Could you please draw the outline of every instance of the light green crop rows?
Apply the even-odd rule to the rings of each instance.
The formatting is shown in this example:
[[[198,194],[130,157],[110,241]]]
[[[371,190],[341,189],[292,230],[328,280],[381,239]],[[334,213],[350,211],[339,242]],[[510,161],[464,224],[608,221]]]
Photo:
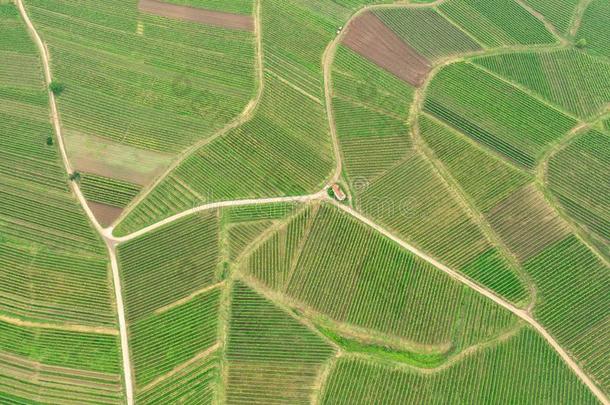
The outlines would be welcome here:
[[[451,20],[468,32],[480,42],[488,47],[494,47],[519,44],[527,45],[551,43],[556,42],[555,38],[548,32],[543,24],[535,17],[513,0],[450,0],[439,5],[439,10]]]
[[[336,52],[332,73],[333,95],[332,107],[339,140],[348,178],[352,186],[364,181],[369,182],[390,168],[405,155],[410,145],[409,127],[406,122],[414,90],[408,85],[347,48],[339,45]]]
[[[220,294],[218,288],[201,294],[187,302],[173,307],[165,311],[152,314],[129,325],[130,341],[130,349],[135,372],[136,388],[141,389],[156,378],[169,372],[176,367],[185,363],[215,344],[218,336],[218,310]]]
[[[139,193],[140,186],[124,181],[96,175],[89,173],[81,175],[80,183],[80,187],[87,200],[117,207],[124,207]]]
[[[419,119],[419,126],[420,134],[434,153],[448,169],[460,186],[472,199],[479,210],[485,212],[505,198],[512,192],[529,181],[531,176],[507,164],[503,161],[491,155],[478,145],[459,133],[444,125],[439,121],[427,115],[422,115]]]
[[[333,349],[319,336],[285,312],[240,282],[236,282],[232,292],[232,302],[227,347],[228,370],[227,389],[227,404],[275,403],[308,404],[313,391],[312,387],[322,364],[333,355]]]
[[[543,15],[545,19],[554,25],[561,33],[567,33],[573,20],[573,16],[576,8],[580,2],[577,0],[524,0],[525,3],[529,5],[535,10]]]
[[[610,3],[605,0],[592,0],[585,11],[580,28],[578,31],[576,41],[583,39],[586,41],[586,49],[591,52],[607,58],[610,57]]]
[[[211,10],[241,14],[250,14],[253,12],[254,0],[178,0],[166,0],[164,2],[201,8]]]
[[[216,384],[219,377],[219,357],[214,353],[183,368],[174,374],[148,389],[138,393],[135,401],[139,404],[152,404],[163,405],[177,403],[188,403],[204,405],[216,403]]]
[[[512,85],[468,63],[458,63],[447,67],[440,71],[430,84],[425,103],[425,110],[484,145],[527,168],[532,168],[548,146],[568,132],[576,124],[573,119],[550,107]]]
[[[401,9],[381,8],[374,11],[377,16],[403,39],[406,43],[414,48],[421,54],[433,60],[468,52],[480,50],[481,46],[463,31],[443,16],[433,9]]]
[[[471,291],[451,280],[441,272],[410,254],[364,225],[333,207],[324,205],[320,207],[313,206],[295,216],[288,225],[269,237],[245,262],[244,269],[273,289],[280,291],[335,320],[377,330],[390,335],[401,336],[420,344],[443,345],[448,344],[467,345],[510,324],[512,316],[494,307]],[[474,321],[486,324],[486,331],[472,331],[468,324]]]
[[[85,1],[74,4],[61,1],[33,0],[27,2],[28,12],[48,43],[55,80],[64,83],[67,87],[58,100],[64,128],[142,148],[165,152],[176,152],[211,134],[240,113],[253,94],[254,70],[254,40],[253,33],[227,30],[138,12],[136,1]]]
[[[438,404],[529,403],[562,403],[595,404],[596,400],[590,392],[563,362],[561,358],[532,330],[524,328],[517,335],[493,347],[482,348],[446,368],[427,374],[421,374],[409,368],[402,368],[349,357],[339,359],[330,377],[321,404],[405,404],[409,403]]]
[[[143,318],[152,312],[183,298],[213,283],[216,279],[215,273],[219,260],[218,218],[216,211],[209,211],[179,220],[119,246],[118,255],[126,305],[127,320],[134,321]]]
[[[534,314],[563,347],[570,353],[599,384],[607,393],[610,388],[610,348],[607,342],[610,335],[610,322],[608,316],[610,312],[610,296],[607,289],[610,284],[610,273],[605,265],[584,245],[573,235],[550,247],[525,263],[525,268],[531,275],[538,291],[538,302]]]
[[[575,115],[586,118],[596,115],[605,110],[610,101],[610,64],[603,60],[574,49],[565,49],[556,51],[519,53],[512,53],[474,59],[475,63],[525,87],[532,90],[543,98]]]
[[[565,148],[550,159],[548,170],[548,181],[550,189],[570,215],[582,223],[588,230],[598,234],[610,244],[610,136],[593,130],[579,137]]]

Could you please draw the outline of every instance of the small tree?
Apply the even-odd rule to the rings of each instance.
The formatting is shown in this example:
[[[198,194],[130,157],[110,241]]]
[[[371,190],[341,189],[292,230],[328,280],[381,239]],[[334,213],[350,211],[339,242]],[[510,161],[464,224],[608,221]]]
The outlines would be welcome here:
[[[69,175],[69,179],[72,181],[80,181],[81,176],[79,172],[78,171],[74,171]]]
[[[581,38],[576,42],[576,46],[578,49],[582,49],[586,48],[587,44],[587,42],[585,38]]]
[[[60,96],[61,94],[65,89],[65,85],[62,83],[54,81],[53,81],[49,84],[49,88],[54,95],[56,96]]]
[[[332,199],[335,199],[335,194],[332,188],[333,187],[327,187],[327,192],[328,196]]]
[[[52,136],[48,136],[46,140],[46,144],[49,146],[52,146],[54,143],[53,138]]]

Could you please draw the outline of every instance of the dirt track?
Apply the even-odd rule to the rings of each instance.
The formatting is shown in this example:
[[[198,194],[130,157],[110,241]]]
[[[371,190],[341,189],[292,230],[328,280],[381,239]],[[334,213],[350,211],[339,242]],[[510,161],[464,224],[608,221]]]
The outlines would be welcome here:
[[[251,16],[207,10],[203,9],[166,3],[156,0],[139,0],[138,7],[140,11],[166,17],[190,21],[224,28],[248,31],[254,31],[254,22]]]
[[[421,85],[431,68],[430,62],[424,57],[417,53],[417,51],[403,41],[378,18],[372,12],[365,12],[354,20],[349,26],[345,36],[342,41],[348,47],[379,66],[403,80],[415,86]]]

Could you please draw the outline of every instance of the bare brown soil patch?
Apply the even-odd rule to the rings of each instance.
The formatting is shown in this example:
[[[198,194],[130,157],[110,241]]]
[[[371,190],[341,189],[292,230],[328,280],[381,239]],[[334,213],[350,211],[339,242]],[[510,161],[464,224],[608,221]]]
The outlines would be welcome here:
[[[430,62],[402,40],[378,18],[372,12],[366,12],[357,18],[348,26],[346,34],[342,42],[351,49],[401,79],[415,86],[420,86],[431,68]]]
[[[140,0],[138,6],[140,11],[165,17],[195,22],[208,25],[231,29],[250,31],[254,31],[254,23],[251,16],[208,10],[197,8],[166,3],[156,0]]]
[[[104,204],[90,201],[86,201],[95,217],[102,226],[106,227],[110,225],[120,216],[124,209]]]

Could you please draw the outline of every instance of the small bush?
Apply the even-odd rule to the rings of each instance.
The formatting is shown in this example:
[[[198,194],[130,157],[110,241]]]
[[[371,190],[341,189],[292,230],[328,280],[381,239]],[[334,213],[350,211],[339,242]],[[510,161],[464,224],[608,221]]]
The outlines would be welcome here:
[[[63,83],[55,82],[57,81],[52,81],[49,86],[49,88],[54,95],[57,96],[61,95],[61,93],[65,90],[65,86]]]
[[[585,38],[582,38],[578,40],[575,45],[576,45],[576,48],[581,49],[582,49],[586,48],[587,44],[587,42]]]
[[[328,196],[332,199],[335,199],[335,194],[332,188],[333,187],[329,187],[327,188],[327,192]]]
[[[72,181],[80,181],[81,176],[79,172],[78,171],[74,171],[69,175],[69,179]]]
[[[46,140],[46,144],[49,146],[52,146],[54,143],[53,137],[52,136],[48,136]]]

